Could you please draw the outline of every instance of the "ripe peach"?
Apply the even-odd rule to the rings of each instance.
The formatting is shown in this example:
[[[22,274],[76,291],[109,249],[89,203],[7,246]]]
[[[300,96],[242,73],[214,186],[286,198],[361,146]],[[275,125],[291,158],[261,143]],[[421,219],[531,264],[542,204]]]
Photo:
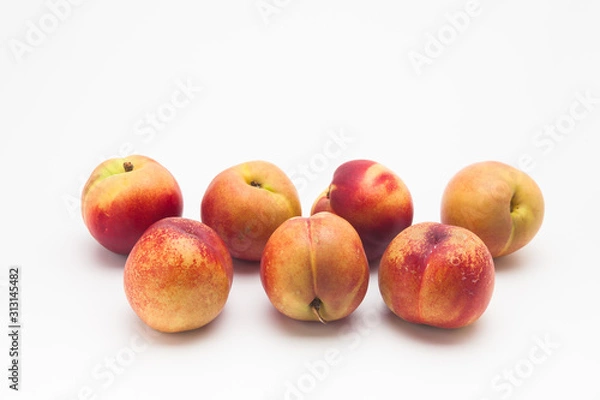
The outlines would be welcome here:
[[[455,328],[467,326],[477,320],[487,308],[493,293],[495,274],[492,256],[483,242],[473,233],[464,228],[430,222],[425,222],[411,226],[399,234],[390,244],[381,258],[378,274],[380,292],[387,306],[399,317],[409,322],[445,328]]]
[[[285,173],[274,164],[264,161],[250,161],[228,168],[217,175],[211,182],[206,190],[201,203],[201,220],[215,230],[224,241],[233,257],[253,261],[259,261],[265,245],[269,237],[278,226],[289,218],[301,215],[301,206],[297,190]]]
[[[494,161],[487,161],[469,165],[457,173],[450,181],[444,191],[441,207],[441,223],[465,227],[478,235],[488,247],[493,257],[498,257],[512,253],[529,243],[540,229],[544,216],[544,201],[542,193],[535,181],[524,172],[506,164]]]
[[[126,261],[124,272],[124,285],[126,296],[134,312],[149,326],[161,332],[177,332],[195,329],[208,324],[220,314],[227,300],[233,280],[233,270],[232,259],[222,239],[209,227],[198,221],[177,217],[161,219],[147,229],[133,248]]]
[[[412,224],[413,214],[413,204],[410,192],[399,176],[381,164],[368,160],[353,160],[340,165],[336,170],[329,188],[322,193],[314,202],[311,210],[311,214],[323,211],[330,211],[346,219],[358,232],[363,244],[367,257],[371,261],[380,257],[391,240],[404,229]]]
[[[366,293],[369,277],[369,265],[357,232],[345,219],[328,212],[322,212],[309,217],[294,217],[283,223],[270,237],[265,248],[260,267],[260,277],[265,291],[274,307],[285,315],[293,319],[324,322],[338,320],[351,314],[361,303]]]
[[[104,161],[94,169],[84,187],[81,198],[82,205],[81,209],[84,223],[93,237],[107,249],[120,254],[128,254],[141,235],[151,224],[165,217],[181,217],[183,208],[183,199],[179,185],[169,171],[156,161],[146,156],[133,155],[123,158],[115,158]]]

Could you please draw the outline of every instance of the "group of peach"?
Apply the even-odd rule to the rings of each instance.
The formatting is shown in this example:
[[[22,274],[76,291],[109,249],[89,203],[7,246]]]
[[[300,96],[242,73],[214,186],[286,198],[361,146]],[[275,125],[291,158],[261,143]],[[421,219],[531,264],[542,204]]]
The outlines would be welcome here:
[[[234,274],[233,258],[256,262],[263,288],[272,305],[281,313],[296,320],[328,322],[344,318],[356,310],[366,295],[371,269],[377,267],[379,289],[384,302],[394,314],[408,322],[446,328],[459,328],[474,323],[485,311],[493,295],[495,276],[494,259],[514,252],[529,243],[540,229],[544,215],[544,201],[540,188],[528,174],[501,162],[485,161],[466,166],[451,178],[441,198],[440,222],[413,223],[413,200],[407,187],[397,174],[380,163],[368,160],[350,160],[338,166],[328,187],[315,199],[308,217],[303,217],[297,189],[287,175],[274,164],[264,161],[248,161],[219,172],[208,185],[201,201],[199,221],[182,217],[183,197],[177,181],[165,167],[149,157],[133,155],[125,158],[107,160],[94,169],[82,192],[82,212],[84,223],[93,237],[108,250],[127,256],[124,268],[124,289],[128,302],[139,318],[152,328],[162,332],[188,331],[208,324],[220,314],[229,296]]]

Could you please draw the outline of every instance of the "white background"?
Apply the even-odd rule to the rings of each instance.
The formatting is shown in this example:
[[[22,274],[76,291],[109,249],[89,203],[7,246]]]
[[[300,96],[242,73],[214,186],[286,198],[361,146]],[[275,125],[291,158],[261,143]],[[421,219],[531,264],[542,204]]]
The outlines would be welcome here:
[[[261,14],[256,1],[89,1],[63,9],[61,19],[52,16],[48,3],[30,0],[0,4],[0,160],[2,172],[0,290],[0,398],[14,399],[283,399],[293,385],[292,399],[522,399],[567,398],[599,400],[600,353],[598,235],[600,189],[597,178],[600,119],[600,3],[592,1],[482,1],[458,32],[448,17],[469,8],[467,1],[398,2],[389,0],[362,1],[268,0],[272,14]],[[90,237],[79,216],[78,195],[91,170],[107,157],[134,152],[151,156],[168,168],[179,181],[185,199],[184,216],[198,220],[201,197],[211,178],[226,167],[252,159],[271,160],[295,178],[306,215],[314,198],[327,185],[336,166],[347,160],[366,157],[383,163],[402,177],[414,196],[415,222],[438,221],[441,193],[454,172],[473,162],[492,159],[527,168],[545,194],[547,210],[543,227],[534,240],[518,253],[497,260],[496,289],[487,312],[470,328],[444,331],[405,323],[386,310],[378,290],[375,268],[365,300],[349,319],[325,325],[292,321],[274,311],[260,284],[257,265],[237,263],[231,295],[222,315],[205,328],[182,334],[153,334],[133,315],[122,290],[123,257],[107,252]],[[8,391],[8,270],[13,264],[21,267],[22,324],[20,392]],[[173,95],[185,84],[194,86],[191,98],[159,130],[149,130],[147,115],[167,110]],[[332,134],[346,138],[333,154],[325,152]],[[322,367],[328,353],[337,353],[336,363]],[[419,66],[410,60],[420,56],[429,62]],[[31,33],[42,24],[47,33]]]

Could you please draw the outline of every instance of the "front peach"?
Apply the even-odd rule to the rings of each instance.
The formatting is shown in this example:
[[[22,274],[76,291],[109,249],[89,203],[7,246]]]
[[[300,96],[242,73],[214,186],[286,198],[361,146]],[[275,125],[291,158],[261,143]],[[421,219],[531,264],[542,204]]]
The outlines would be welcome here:
[[[381,259],[379,270],[379,286],[381,294],[386,304],[396,315],[409,322],[445,328],[458,328],[472,324],[484,313],[492,297],[495,276],[493,260],[485,244],[473,233],[463,228],[430,222],[413,225],[402,232],[392,241]]]
[[[296,320],[329,322],[346,317],[354,311],[362,301],[366,293],[369,277],[369,265],[359,237],[354,229],[347,221],[329,212],[323,212],[308,218],[295,217],[282,224],[271,236],[265,248],[260,269],[261,282],[268,297],[275,308],[283,314]]]
[[[124,285],[126,296],[132,308],[142,321],[154,329],[163,332],[180,332],[199,328],[214,320],[222,310],[228,298],[233,278],[233,268],[231,258],[224,243],[212,229],[200,222],[183,218],[166,218],[152,225],[142,236],[132,250],[127,259],[124,271]]]

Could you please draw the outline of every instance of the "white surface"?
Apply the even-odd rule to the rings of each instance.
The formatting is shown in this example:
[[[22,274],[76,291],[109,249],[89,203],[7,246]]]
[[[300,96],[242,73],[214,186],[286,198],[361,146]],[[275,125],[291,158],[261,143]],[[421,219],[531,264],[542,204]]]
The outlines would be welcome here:
[[[8,391],[7,371],[0,378],[1,399],[130,399],[134,398],[283,399],[290,384],[301,389],[290,399],[531,399],[554,398],[600,399],[597,377],[600,370],[598,263],[599,186],[597,181],[600,116],[599,2],[587,1],[481,1],[479,11],[455,38],[446,14],[470,8],[467,1],[412,3],[388,1],[266,1],[279,11],[266,25],[255,0],[209,2],[89,1],[77,6],[19,62],[12,49],[17,40],[27,44],[28,21],[51,20],[47,4],[40,1],[3,2],[0,6],[0,108],[0,160],[2,172],[0,278],[5,285],[10,265],[21,265],[22,320],[21,392]],[[251,159],[271,160],[291,174],[299,186],[305,214],[340,162],[356,158],[372,158],[397,171],[411,190],[415,204],[415,222],[439,219],[439,202],[446,183],[457,170],[475,161],[494,159],[518,166],[520,157],[528,153],[536,164],[530,171],[545,193],[547,212],[543,228],[531,244],[517,253],[497,261],[496,290],[488,310],[474,326],[451,332],[407,324],[385,311],[374,270],[366,300],[349,319],[325,326],[288,320],[273,310],[260,284],[256,266],[237,265],[233,288],[224,312],[209,326],[191,333],[168,335],[147,332],[128,306],[122,288],[123,258],[109,253],[95,243],[83,225],[76,203],[82,184],[95,165],[109,156],[132,151],[156,158],[174,174],[183,189],[186,217],[198,219],[201,196],[212,177],[228,166]],[[157,112],[186,84],[202,88],[152,137],[145,117]],[[408,56],[426,52],[430,35],[447,34],[441,54],[422,67],[420,76]],[[575,122],[559,140],[538,136],[546,125]],[[332,153],[326,152],[331,130],[349,139]],[[8,368],[8,336],[1,334],[0,370]],[[8,301],[0,301],[0,332],[7,330]],[[586,109],[579,98],[586,94],[597,100]],[[546,352],[537,347],[540,340],[552,342]],[[503,376],[515,370],[513,384]],[[1,297],[7,299],[7,287],[1,286]],[[323,369],[325,359],[338,362]],[[301,180],[303,164],[309,174]]]

